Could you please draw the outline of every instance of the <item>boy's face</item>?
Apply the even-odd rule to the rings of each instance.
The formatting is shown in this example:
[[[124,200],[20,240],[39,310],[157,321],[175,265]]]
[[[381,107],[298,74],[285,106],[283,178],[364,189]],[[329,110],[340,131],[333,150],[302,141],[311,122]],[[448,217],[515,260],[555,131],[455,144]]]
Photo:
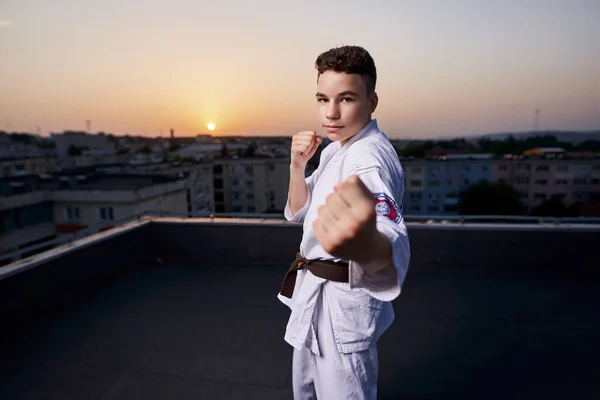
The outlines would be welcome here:
[[[332,141],[340,141],[343,146],[348,140],[362,129],[371,119],[371,115],[377,105],[377,97],[376,93],[367,94],[366,82],[360,74],[349,74],[329,70],[320,75],[318,79],[316,96],[319,120],[328,136]]]

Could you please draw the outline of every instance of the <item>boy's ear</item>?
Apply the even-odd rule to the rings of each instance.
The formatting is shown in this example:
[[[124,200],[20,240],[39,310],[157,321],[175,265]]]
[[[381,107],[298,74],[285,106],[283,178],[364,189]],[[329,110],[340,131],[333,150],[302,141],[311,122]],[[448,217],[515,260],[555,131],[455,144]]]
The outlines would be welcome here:
[[[373,92],[370,98],[371,108],[370,110],[372,114],[376,109],[378,104],[378,96],[376,92]]]

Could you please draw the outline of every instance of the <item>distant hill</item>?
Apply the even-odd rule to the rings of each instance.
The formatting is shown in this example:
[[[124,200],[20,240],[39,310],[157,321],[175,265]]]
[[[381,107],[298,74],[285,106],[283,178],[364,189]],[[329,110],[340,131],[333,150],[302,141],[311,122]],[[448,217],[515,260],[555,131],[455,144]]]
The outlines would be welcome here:
[[[498,133],[493,133],[469,137],[469,139],[478,139],[485,138],[493,140],[503,140],[512,135],[516,139],[525,139],[538,136],[555,136],[559,142],[565,142],[577,145],[587,140],[600,140],[600,130],[596,131],[586,131],[582,132],[578,131],[548,131],[526,132]]]

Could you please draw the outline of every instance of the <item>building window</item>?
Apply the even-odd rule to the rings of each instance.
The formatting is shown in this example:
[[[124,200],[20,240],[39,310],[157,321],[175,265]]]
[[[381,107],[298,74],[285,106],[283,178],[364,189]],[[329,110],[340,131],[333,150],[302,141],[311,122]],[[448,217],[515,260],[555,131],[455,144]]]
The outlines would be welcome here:
[[[248,212],[251,213],[255,213],[256,211],[256,207],[252,206],[249,206],[248,208]]]
[[[436,187],[440,186],[440,181],[438,180],[431,180],[429,183],[430,186],[432,187]]]
[[[436,175],[437,177],[440,171],[440,168],[438,167],[434,167],[431,169],[430,176],[435,177]]]
[[[546,198],[546,194],[542,193],[535,193],[534,195],[534,199],[537,200],[545,200]]]
[[[488,170],[488,166],[484,166],[486,165],[482,166],[481,168],[483,172],[487,172]]]
[[[451,212],[457,212],[458,210],[458,206],[457,204],[453,204],[451,205],[444,205],[444,212],[450,213]]]
[[[222,189],[223,187],[223,179],[219,178],[214,180],[214,188],[217,189]]]
[[[535,182],[536,185],[540,185],[543,186],[547,185],[547,180],[545,179],[537,179]]]
[[[270,201],[275,201],[275,191],[270,191]]]
[[[223,202],[224,200],[224,193],[220,191],[218,192],[216,192],[215,190],[214,195],[215,202]]]
[[[215,165],[213,168],[213,172],[216,174],[221,174],[223,172],[223,168],[222,165]]]
[[[471,169],[470,166],[466,165],[464,166],[463,167],[463,171],[466,172],[470,172]]]
[[[249,176],[253,176],[253,171],[254,173],[253,166],[246,166],[246,172]]]
[[[427,210],[429,214],[430,213],[437,213],[439,211],[439,207],[437,206],[428,206]]]
[[[556,167],[556,171],[559,172],[568,172],[569,170],[569,169],[568,165],[560,165]]]
[[[240,213],[238,212],[242,212],[242,206],[240,205],[234,205],[233,208],[233,212]]]
[[[273,164],[269,164],[268,167],[269,171],[273,171],[275,170],[275,166]]]
[[[100,207],[100,219],[103,220],[114,220],[113,207]]]
[[[247,199],[249,200],[253,200],[255,197],[254,193],[247,193]]]
[[[591,179],[590,184],[595,185],[596,185],[600,184],[600,179]]]
[[[518,194],[518,198],[522,200],[530,198],[529,197],[527,192],[519,192]]]
[[[250,180],[246,181],[246,184],[248,188],[253,188],[254,186],[254,182]]]
[[[508,170],[508,166],[506,165],[498,165],[498,171],[506,171]]]
[[[519,171],[530,171],[531,169],[531,165],[529,164],[519,163],[518,165],[517,163],[516,170]]]
[[[586,185],[587,183],[587,179],[583,178],[575,178],[573,181],[574,184],[577,185]]]
[[[568,185],[569,181],[565,179],[557,179],[556,181],[556,185]]]
[[[420,167],[412,167],[411,170],[412,173],[420,173],[422,172],[422,168]]]
[[[549,169],[548,165],[539,165],[536,167],[536,171],[549,171]]]
[[[66,212],[67,220],[71,221],[78,220],[80,219],[80,215],[79,208],[77,207],[67,206],[66,208]]]
[[[421,199],[421,193],[417,192],[409,192],[409,199],[414,202],[419,202]]]
[[[416,187],[421,187],[422,181],[420,180],[411,180],[410,182],[411,186]]]
[[[517,178],[515,181],[517,185],[528,185],[529,183],[529,178]]]
[[[574,192],[573,194],[576,200],[579,201],[586,201],[587,199],[587,193],[581,192]]]
[[[237,178],[233,178],[232,183],[233,186],[238,186],[239,184],[239,179]]]

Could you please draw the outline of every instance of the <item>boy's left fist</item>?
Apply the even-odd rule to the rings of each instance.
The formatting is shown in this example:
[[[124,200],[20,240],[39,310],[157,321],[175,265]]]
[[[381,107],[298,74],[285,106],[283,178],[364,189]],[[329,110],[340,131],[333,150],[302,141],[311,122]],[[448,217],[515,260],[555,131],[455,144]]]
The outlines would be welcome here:
[[[358,176],[354,175],[345,181],[336,185],[333,192],[327,198],[325,203],[318,210],[318,215],[313,224],[313,231],[325,251],[335,257],[350,260],[362,260],[369,251],[377,234],[375,203],[372,192],[365,186]]]

